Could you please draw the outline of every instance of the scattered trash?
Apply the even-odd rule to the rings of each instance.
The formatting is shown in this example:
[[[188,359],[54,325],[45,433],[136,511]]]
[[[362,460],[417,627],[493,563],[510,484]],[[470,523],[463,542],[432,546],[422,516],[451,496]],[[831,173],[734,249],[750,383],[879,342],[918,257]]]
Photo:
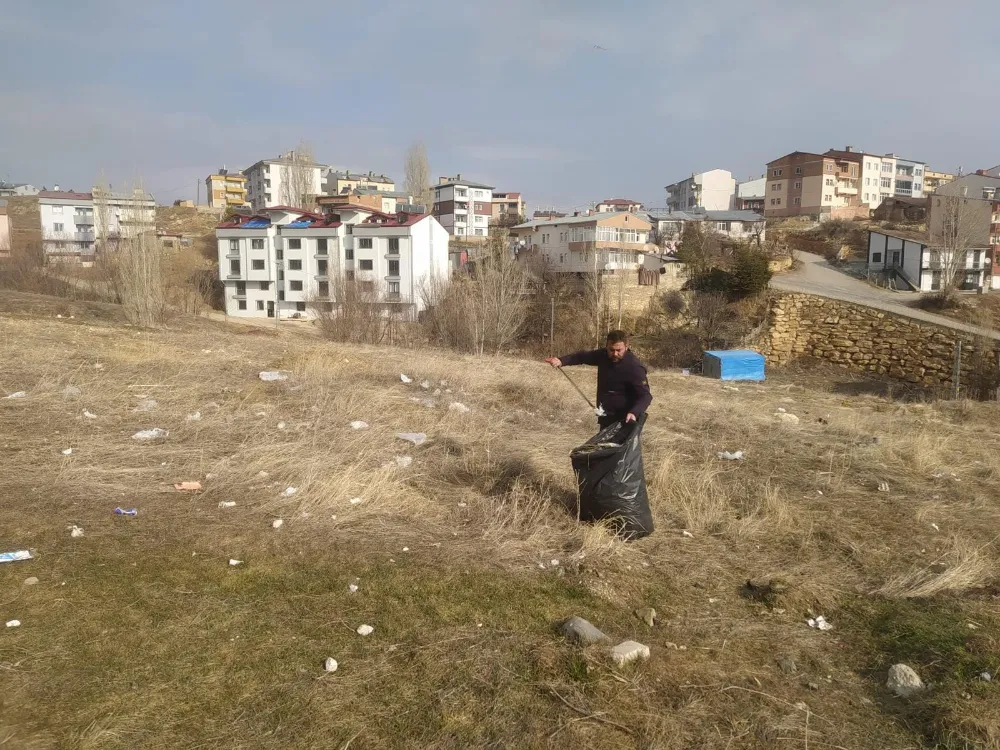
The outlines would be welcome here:
[[[425,380],[419,384],[421,389],[425,390],[429,390],[430,386],[430,385],[429,381]]]
[[[133,435],[133,439],[142,441],[146,440],[163,439],[167,437],[169,433],[168,430],[161,428],[152,428],[139,431]]]
[[[137,516],[137,509],[134,508],[130,509],[124,509],[120,507],[116,507],[114,511],[115,515],[133,516]]]
[[[594,410],[595,415],[599,417],[607,416],[603,407],[600,403]]]
[[[717,598],[709,598],[708,602],[711,604],[714,604],[719,602],[721,600]]]
[[[402,383],[407,384],[412,382],[412,378],[411,378],[406,375],[401,373],[400,375],[400,379]]]
[[[987,682],[991,682],[993,678],[992,674],[989,672],[983,671],[985,672],[980,673],[979,678],[983,681]]]
[[[359,635],[363,636],[367,636],[374,632],[374,629],[371,625],[363,624],[358,627],[356,631]]]
[[[62,455],[66,456],[71,455],[73,451],[72,448],[68,448],[61,451]]]
[[[682,536],[690,538],[694,538],[694,535],[690,532],[686,530],[682,530]]]
[[[20,626],[21,622],[17,619],[13,619],[6,622],[6,628],[15,628]]]
[[[259,380],[266,382],[282,381],[287,380],[288,376],[286,373],[279,371],[261,371],[259,374]]]
[[[294,487],[287,487],[282,494],[286,497],[290,497],[297,493],[298,488]]]
[[[84,409],[82,413],[85,418],[90,419],[96,419],[97,415],[92,413],[86,409]]]
[[[202,484],[198,481],[182,481],[173,485],[176,491],[200,491],[202,488]]]
[[[936,531],[940,531],[940,530],[939,526],[935,523],[930,523],[931,527]]]
[[[889,670],[886,687],[893,692],[897,696],[906,698],[917,692],[923,690],[925,686],[917,672],[907,665],[902,663],[893,665]]]
[[[335,672],[338,668],[338,663],[335,659],[331,657],[326,657],[324,664],[324,670],[329,673]]]
[[[16,561],[21,561],[31,559],[33,558],[29,550],[19,550],[10,552],[0,553],[0,563]]]
[[[649,647],[640,643],[629,640],[621,643],[611,649],[610,653],[612,658],[618,666],[623,666],[628,663],[637,660],[644,659],[648,659],[650,655],[650,651]]]
[[[467,503],[463,502],[460,502],[456,505],[459,505],[457,506],[463,508],[467,507]]]
[[[217,504],[219,508],[230,508],[236,506],[236,501],[221,501]]]
[[[201,421],[201,414],[199,410],[195,412],[187,415],[185,420],[189,422],[196,421]]]
[[[720,452],[717,454],[719,459],[728,460],[744,460],[744,452],[741,450],[733,452],[725,451]]]
[[[23,391],[19,391],[10,394],[4,398],[4,400],[25,398],[27,393]]]
[[[158,404],[156,400],[152,399],[145,399],[140,401],[133,411],[136,412],[146,412],[156,408]]]
[[[412,443],[414,446],[418,446],[422,444],[426,441],[426,434],[422,433],[398,433],[394,436],[398,439]]]
[[[777,407],[777,413],[786,413],[787,410],[785,408],[781,407]]]
[[[69,528],[71,532],[71,537],[78,538],[84,536],[84,528],[74,525],[71,526]]]
[[[277,423],[277,429],[282,430],[286,428],[286,423],[282,421]]]
[[[353,584],[349,584],[348,588],[350,593],[355,593],[359,590],[359,586],[356,584],[351,583]]]
[[[889,484],[885,481],[880,481],[877,488],[878,492],[890,492]]]
[[[266,417],[266,412],[262,411],[255,413],[255,416],[260,417]]]
[[[282,527],[284,522],[283,523],[283,519],[278,518],[280,519],[277,519],[273,520],[271,525],[273,529],[278,529]]]
[[[355,497],[350,499],[350,504],[354,505],[358,504],[362,502],[362,498],[360,497]]]
[[[350,423],[350,428],[357,430],[366,429],[370,426],[367,422],[360,420],[355,420]]]
[[[681,375],[684,376],[690,376],[691,372],[690,373],[690,369],[684,368],[682,369],[681,370]]]
[[[834,626],[826,620],[824,616],[820,615],[815,618],[808,618],[806,621],[809,627],[825,631],[832,630]]]
[[[395,462],[398,468],[406,468],[411,465],[413,460],[411,456],[395,456]]]
[[[789,424],[798,424],[800,421],[799,417],[793,414],[785,412],[780,412],[775,414],[775,417],[781,422]]]
[[[402,550],[402,552],[409,552],[409,547],[403,547]]]
[[[472,410],[470,408],[459,402],[452,402],[449,406],[449,411],[452,411],[463,414],[468,413]]]
[[[68,399],[80,396],[83,392],[77,386],[67,385],[61,393],[64,399]]]
[[[559,560],[557,559],[554,559],[550,560],[550,565],[553,567],[557,567],[559,564]]]
[[[228,564],[229,562],[229,566],[234,567],[241,565],[244,562],[241,560],[233,559],[229,559]]]

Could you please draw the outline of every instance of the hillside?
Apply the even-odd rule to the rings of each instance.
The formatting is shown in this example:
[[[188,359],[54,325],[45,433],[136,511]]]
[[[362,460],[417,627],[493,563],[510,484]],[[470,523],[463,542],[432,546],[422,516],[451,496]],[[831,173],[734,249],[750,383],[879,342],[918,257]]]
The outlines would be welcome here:
[[[130,330],[113,307],[0,292],[0,396],[24,390],[25,397],[1,400],[0,551],[31,549],[33,560],[0,564],[1,617],[21,623],[0,633],[4,688],[0,735],[10,747],[449,748],[1000,748],[1000,691],[978,675],[1000,669],[998,548],[997,404],[891,402],[837,372],[775,372],[766,383],[730,385],[674,372],[650,373],[654,401],[644,437],[645,467],[657,531],[647,539],[624,545],[599,528],[577,526],[569,451],[593,433],[587,406],[562,377],[540,362],[464,357],[443,352],[333,345],[291,333],[180,318],[164,331]],[[563,640],[556,626],[572,614],[585,617],[618,642],[631,638],[651,647],[651,658],[635,666],[615,667],[601,645],[582,649]],[[885,690],[886,672],[896,661],[910,664],[932,687],[904,701]],[[428,442],[416,447],[394,437],[399,432],[426,432]],[[594,373],[578,367],[568,373],[589,393]],[[166,439],[137,442],[134,432],[160,427]],[[261,382],[263,370],[286,370],[287,381]],[[805,621],[822,613],[834,629],[814,630]],[[647,606],[657,610],[652,628],[634,613]],[[199,481],[202,491],[175,491],[181,481]],[[722,461],[717,453],[738,450],[743,461]],[[336,673],[323,672],[327,656],[340,662]]]

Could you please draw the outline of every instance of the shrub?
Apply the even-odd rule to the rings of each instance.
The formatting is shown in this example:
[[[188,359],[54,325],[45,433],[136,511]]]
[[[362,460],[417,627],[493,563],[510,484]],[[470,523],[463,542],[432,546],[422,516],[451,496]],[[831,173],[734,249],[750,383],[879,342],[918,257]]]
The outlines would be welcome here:
[[[772,275],[767,258],[761,251],[748,248],[740,248],[734,255],[732,268],[729,277],[729,292],[740,297],[756,295],[765,290],[768,286]]]
[[[664,311],[668,314],[674,316],[678,315],[686,309],[687,303],[682,293],[676,289],[663,294],[661,297],[661,304]]]

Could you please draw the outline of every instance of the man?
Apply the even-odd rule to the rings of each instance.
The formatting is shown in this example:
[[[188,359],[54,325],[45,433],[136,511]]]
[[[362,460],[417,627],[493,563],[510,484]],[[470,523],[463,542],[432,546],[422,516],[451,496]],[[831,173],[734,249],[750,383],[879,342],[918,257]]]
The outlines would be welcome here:
[[[603,409],[604,415],[597,418],[601,429],[617,422],[635,422],[647,409],[652,399],[648,385],[646,368],[636,356],[630,351],[627,334],[620,330],[612,330],[607,336],[605,349],[583,351],[561,357],[548,357],[545,361],[553,367],[580,365],[592,365],[598,367],[597,397],[598,409]]]

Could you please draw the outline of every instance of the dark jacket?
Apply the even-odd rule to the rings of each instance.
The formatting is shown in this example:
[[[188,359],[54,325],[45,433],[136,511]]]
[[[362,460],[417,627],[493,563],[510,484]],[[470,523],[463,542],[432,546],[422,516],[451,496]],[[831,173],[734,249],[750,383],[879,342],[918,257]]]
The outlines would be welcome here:
[[[638,417],[645,412],[652,400],[648,384],[646,368],[631,350],[627,351],[620,362],[612,362],[605,349],[590,350],[559,357],[563,366],[582,365],[597,366],[597,401],[609,417],[618,420],[623,419],[629,412]]]

